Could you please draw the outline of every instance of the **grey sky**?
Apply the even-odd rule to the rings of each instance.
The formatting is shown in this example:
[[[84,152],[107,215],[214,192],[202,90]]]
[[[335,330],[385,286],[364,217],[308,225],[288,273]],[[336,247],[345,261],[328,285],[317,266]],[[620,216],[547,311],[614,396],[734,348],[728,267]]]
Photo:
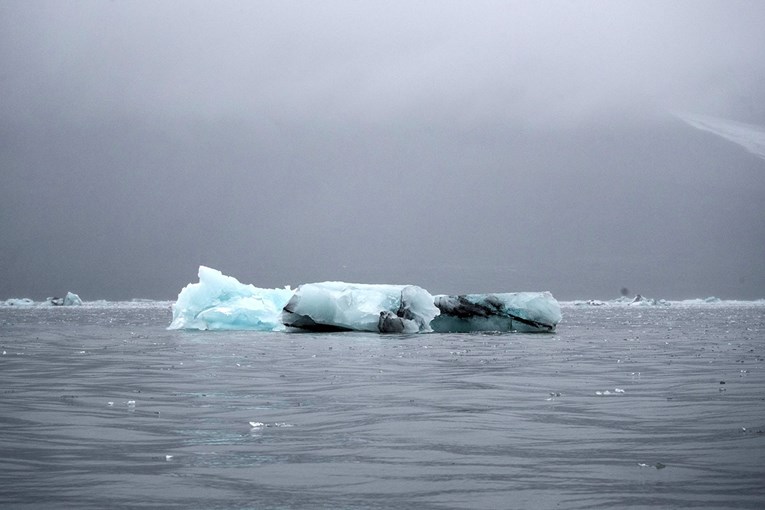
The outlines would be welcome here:
[[[0,1],[0,298],[60,295],[71,289],[85,299],[145,297],[173,298],[203,263],[261,287],[330,279],[421,284],[433,292],[550,290],[559,298],[615,297],[621,287],[655,297],[765,298],[765,161],[730,140],[691,126],[672,114],[677,111],[765,127],[765,3],[757,1],[511,2],[374,2]]]

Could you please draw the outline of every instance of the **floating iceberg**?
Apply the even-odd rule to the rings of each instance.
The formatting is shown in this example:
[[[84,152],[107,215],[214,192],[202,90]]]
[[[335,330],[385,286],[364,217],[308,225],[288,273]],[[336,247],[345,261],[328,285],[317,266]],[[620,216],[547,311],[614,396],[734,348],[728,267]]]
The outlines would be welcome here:
[[[549,332],[554,330],[561,317],[560,306],[549,292],[533,292],[494,294],[475,294],[455,296],[434,296],[424,289],[415,285],[360,284],[340,282],[305,283],[296,289],[264,289],[245,284],[214,269],[199,266],[199,283],[192,283],[182,289],[173,308],[173,319],[168,329],[238,330],[282,331],[287,330],[328,331],[361,331],[389,333],[496,331]]]
[[[290,288],[276,289],[264,289],[240,283],[236,278],[223,275],[220,271],[200,265],[198,276],[200,283],[192,283],[182,289],[173,308],[173,319],[168,329],[231,330],[248,330],[277,331],[286,329],[281,321],[281,310],[294,294]]]
[[[535,332],[553,332],[562,317],[559,304],[550,292],[522,292],[514,293],[451,295],[435,295],[435,304],[441,313],[431,323],[432,329],[437,332],[504,331]]]
[[[83,303],[80,297],[76,294],[68,291],[64,299],[63,306],[81,306]]]
[[[433,296],[423,289],[412,285],[386,285],[358,284],[339,282],[324,282],[300,285],[284,308],[281,319],[286,326],[313,331],[339,331],[348,330],[390,333],[414,333],[431,331],[430,323],[439,312],[434,303]]]
[[[83,304],[83,303],[79,296],[71,292],[67,292],[66,296],[62,298],[60,297],[48,297],[46,300],[47,303],[54,306],[79,306]]]

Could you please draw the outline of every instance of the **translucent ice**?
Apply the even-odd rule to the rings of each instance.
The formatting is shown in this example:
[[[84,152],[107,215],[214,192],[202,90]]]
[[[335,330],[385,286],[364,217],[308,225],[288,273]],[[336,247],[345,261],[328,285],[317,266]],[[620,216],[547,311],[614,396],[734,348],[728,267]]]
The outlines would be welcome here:
[[[236,278],[223,275],[220,271],[203,266],[199,267],[199,283],[192,283],[182,289],[173,308],[173,320],[168,329],[233,330],[249,330],[276,331],[284,329],[281,319],[281,310],[293,295],[293,291],[289,288],[277,289],[264,289],[240,283]]]
[[[296,289],[264,289],[245,284],[214,269],[200,266],[198,283],[189,284],[181,291],[173,308],[173,319],[169,329],[245,329],[267,331],[297,330],[326,331],[363,331],[389,333],[496,331],[553,332],[561,317],[560,306],[549,292],[534,292],[448,296],[434,296],[420,287],[412,285],[362,284],[339,282],[305,283]]]
[[[58,297],[48,297],[45,302],[50,305],[57,306],[78,306],[83,304],[83,303],[79,296],[71,292],[67,292],[66,296],[64,298]]]
[[[443,332],[494,331],[552,332],[562,317],[559,304],[549,292],[522,292],[516,293],[450,295],[435,295],[435,303],[441,314],[432,321],[431,326],[434,331]]]
[[[323,282],[300,285],[284,308],[282,319],[286,326],[315,331],[328,331],[347,330],[392,333],[413,333],[431,331],[430,322],[439,312],[434,303],[433,296],[420,287],[409,285],[386,285],[358,284],[339,282]]]
[[[78,306],[84,304],[78,295],[68,291],[63,301],[63,306]]]

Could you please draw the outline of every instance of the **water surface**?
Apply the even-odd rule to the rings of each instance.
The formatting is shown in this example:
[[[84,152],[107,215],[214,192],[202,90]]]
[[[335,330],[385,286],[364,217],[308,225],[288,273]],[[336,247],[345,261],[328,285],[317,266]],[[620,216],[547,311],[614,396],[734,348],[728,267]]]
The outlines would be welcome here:
[[[558,334],[433,334],[407,335],[166,331],[171,313],[166,303],[73,308],[0,308],[0,503],[5,508],[473,508],[762,508],[765,504],[765,306],[603,307],[566,306]]]

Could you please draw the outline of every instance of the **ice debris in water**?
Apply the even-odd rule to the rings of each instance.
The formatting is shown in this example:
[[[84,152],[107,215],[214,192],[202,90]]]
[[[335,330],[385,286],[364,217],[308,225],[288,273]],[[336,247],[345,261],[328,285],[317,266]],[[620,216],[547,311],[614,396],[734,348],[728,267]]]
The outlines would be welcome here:
[[[269,424],[261,422],[250,421],[249,424],[253,429],[258,429],[274,427],[279,428],[288,428],[293,427],[293,425],[285,422],[276,422],[272,424]]]
[[[595,394],[599,396],[606,396],[625,393],[625,390],[620,388],[615,388],[613,392],[609,390],[601,391],[596,391]]]
[[[83,304],[83,303],[79,296],[71,292],[67,292],[66,296],[64,298],[56,297],[50,297],[46,300],[51,304],[55,306],[79,306]]]
[[[667,466],[666,465],[660,462],[658,462],[654,464],[650,464],[646,463],[638,462],[638,466],[644,468],[654,468],[658,470],[663,469]]]
[[[604,301],[594,299],[584,300],[577,300],[563,303],[564,305],[588,307],[641,307],[700,306],[723,306],[731,304],[741,304],[761,306],[765,301],[762,299],[751,301],[725,300],[712,296],[704,298],[687,299],[676,301],[648,298],[638,294],[636,297],[632,298],[625,296],[610,300]]]
[[[3,303],[7,306],[30,306],[34,305],[34,300],[27,298],[12,298],[7,300]]]
[[[39,304],[47,306],[78,306],[83,305],[83,300],[76,294],[68,291],[65,297],[49,297],[44,301]],[[32,299],[26,298],[11,298],[0,303],[6,306],[35,306],[36,304]]]
[[[289,288],[275,289],[265,289],[243,284],[233,277],[223,275],[220,271],[200,265],[198,274],[200,283],[192,283],[182,289],[173,308],[173,319],[168,329],[231,330],[246,330],[277,331],[285,329],[281,321],[281,310],[293,295],[293,291]]]
[[[295,289],[263,289],[244,284],[213,269],[201,265],[199,269],[199,283],[189,284],[181,291],[173,308],[173,319],[168,329],[245,329],[265,331],[281,331],[288,328],[315,331],[363,331],[389,333],[417,333],[434,331],[508,331],[551,332],[561,319],[560,306],[549,292],[536,292],[493,294],[470,294],[455,296],[433,296],[423,288],[413,285],[360,284],[335,281],[304,284]]]

